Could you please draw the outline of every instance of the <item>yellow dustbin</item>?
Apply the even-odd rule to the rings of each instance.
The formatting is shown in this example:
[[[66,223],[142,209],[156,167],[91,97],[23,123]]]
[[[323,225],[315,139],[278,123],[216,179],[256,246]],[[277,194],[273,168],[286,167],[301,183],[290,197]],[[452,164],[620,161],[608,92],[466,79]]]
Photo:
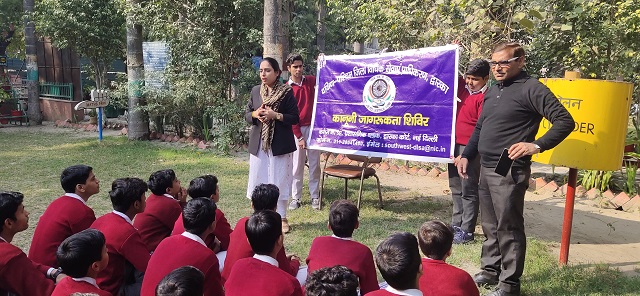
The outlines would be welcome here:
[[[624,82],[584,79],[548,78],[543,78],[539,80],[548,87],[571,114],[575,122],[574,130],[563,142],[553,149],[532,156],[532,160],[541,163],[579,169],[602,170],[618,170],[621,166],[628,122],[629,109],[632,99],[633,84]],[[543,118],[536,138],[540,137],[550,129],[550,122]]]

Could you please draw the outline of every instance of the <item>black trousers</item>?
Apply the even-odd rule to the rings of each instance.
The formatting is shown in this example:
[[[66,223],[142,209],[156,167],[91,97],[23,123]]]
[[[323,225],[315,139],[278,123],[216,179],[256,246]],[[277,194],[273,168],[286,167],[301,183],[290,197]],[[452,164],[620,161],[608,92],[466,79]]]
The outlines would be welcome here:
[[[448,168],[449,186],[451,191],[453,203],[452,220],[452,225],[459,227],[464,231],[468,233],[474,233],[479,211],[479,201],[478,192],[480,169],[480,156],[478,155],[473,159],[469,161],[467,171],[468,179],[460,178],[456,167],[452,164],[448,164]],[[455,144],[454,156],[456,157],[464,151],[466,145]]]
[[[526,249],[526,241],[523,212],[524,204],[524,196],[529,185],[530,171],[530,166],[522,167],[512,167],[509,173],[504,177],[494,172],[494,168],[487,168],[483,166],[480,171],[480,180],[479,193],[482,228],[486,238],[482,247],[481,263],[482,275],[486,277],[499,280],[498,287],[508,292],[519,293],[520,289],[520,278],[523,273]]]

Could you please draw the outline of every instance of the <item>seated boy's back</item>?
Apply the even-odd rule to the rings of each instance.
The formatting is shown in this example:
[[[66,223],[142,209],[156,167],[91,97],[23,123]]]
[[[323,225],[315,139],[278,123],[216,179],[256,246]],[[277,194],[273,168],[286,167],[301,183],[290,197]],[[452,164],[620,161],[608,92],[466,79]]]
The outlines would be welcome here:
[[[422,259],[422,265],[423,273],[419,280],[419,287],[423,295],[444,296],[466,295],[473,296],[479,296],[479,291],[470,275],[466,271],[445,263],[446,258],[450,256],[454,237],[453,231],[443,222],[434,220],[423,223],[418,234],[418,239],[420,248],[426,257]]]
[[[115,210],[111,213],[107,213],[96,220],[91,227],[99,230],[105,235],[109,259],[108,266],[96,277],[99,287],[117,296],[125,284],[126,271],[128,271],[127,264],[141,272],[146,270],[150,255],[138,232],[134,227],[131,220],[137,213],[144,211],[145,203],[145,194],[147,187],[145,182],[137,178],[125,178],[114,180],[110,196]]]
[[[99,288],[95,279],[98,273],[105,268],[108,264],[109,259],[106,246],[106,241],[104,235],[99,231],[95,229],[86,229],[69,237],[62,242],[57,251],[57,259],[61,267],[68,276],[61,280],[56,286],[52,296],[67,296],[76,293],[89,293],[101,296],[112,296],[112,294]]]
[[[235,263],[241,259],[252,257],[254,253],[247,239],[245,231],[245,225],[249,217],[244,217],[239,220],[230,236],[230,244],[224,264],[222,274],[223,284],[231,273],[231,270]],[[287,258],[285,249],[283,246],[278,253],[276,259],[278,262],[279,268],[289,274],[294,276],[296,275],[300,265],[299,261],[295,260],[290,260]]]
[[[240,259],[235,263],[225,284],[226,296],[254,295],[269,296],[302,296],[302,289],[296,278],[277,267],[278,263],[275,257],[282,247],[283,239],[280,214],[271,210],[265,210],[254,213],[247,221],[246,226],[247,239],[255,254],[253,257]]]
[[[222,278],[223,284],[229,276],[232,268],[236,261],[243,258],[252,257],[254,253],[248,241],[245,227],[249,217],[244,217],[239,220],[230,236],[230,244],[224,264],[222,274]],[[272,184],[260,184],[255,187],[251,197],[252,203],[252,207],[256,213],[263,210],[275,210],[276,208],[280,193],[278,187]],[[299,260],[294,258],[289,259],[286,255],[284,247],[281,247],[275,257],[279,263],[279,268],[291,275],[296,276],[300,265]]]
[[[61,184],[66,193],[50,204],[40,218],[36,227],[29,251],[29,258],[35,262],[49,266],[58,267],[56,260],[56,251],[61,242],[68,237],[89,227],[96,219],[94,212],[86,203],[90,196],[99,192],[99,181],[93,173],[91,167],[84,165],[77,165],[66,168],[61,175]]]
[[[135,226],[150,252],[154,250],[163,239],[171,235],[172,230],[175,223],[182,211],[180,202],[185,200],[181,197],[182,191],[180,183],[172,169],[156,171],[150,177],[148,183],[149,188],[152,192],[147,199],[145,211],[139,214],[134,221]]]
[[[141,296],[154,296],[156,287],[164,277],[176,269],[183,266],[192,266],[201,271],[204,275],[205,286],[204,291],[204,296],[220,296],[224,295],[220,278],[219,263],[215,253],[205,245],[202,238],[208,236],[215,227],[215,203],[207,198],[194,198],[187,203],[183,212],[187,225],[187,231],[180,235],[171,236],[160,243],[150,259],[142,286]]]
[[[324,236],[315,238],[312,244],[306,260],[309,274],[318,269],[338,265],[342,265],[350,269],[359,278],[361,293],[363,295],[369,292],[379,289],[373,256],[371,251],[367,246],[355,241],[351,237],[353,232],[359,225],[358,218],[359,212],[356,206],[351,202],[347,200],[338,200],[333,202],[330,208],[329,221],[329,225],[334,234],[333,236]]]
[[[224,251],[228,250],[230,239],[230,235],[232,231],[231,227],[223,212],[218,208],[216,208],[215,215],[216,226],[215,230],[204,239],[206,245],[215,252]],[[214,201],[217,207],[220,196],[217,176],[209,175],[204,175],[191,180],[188,190],[188,194],[193,198],[202,197],[207,197]],[[181,234],[185,231],[182,214],[181,214],[174,224],[173,230],[171,235],[177,235]],[[219,242],[219,247],[216,241],[216,237]]]
[[[233,230],[231,228],[229,223],[224,214],[220,209],[216,209],[215,217],[216,221],[216,227],[213,233],[212,233],[204,240],[207,247],[213,250],[216,246],[215,239],[216,241],[216,237],[220,243],[220,251],[228,250],[230,242],[230,237]],[[174,225],[174,227],[171,235],[181,235],[184,231],[184,224],[182,220],[182,214],[181,214]]]

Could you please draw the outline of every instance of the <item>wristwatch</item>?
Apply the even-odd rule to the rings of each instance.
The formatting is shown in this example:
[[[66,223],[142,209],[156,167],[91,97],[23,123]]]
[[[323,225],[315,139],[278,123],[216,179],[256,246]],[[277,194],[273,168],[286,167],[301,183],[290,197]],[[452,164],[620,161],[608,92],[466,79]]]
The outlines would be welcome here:
[[[540,152],[541,150],[540,146],[538,144],[532,143],[536,149]]]
[[[53,283],[57,283],[57,277],[63,272],[62,269],[58,268],[59,269],[56,269],[52,272],[51,277],[51,279],[55,282]]]

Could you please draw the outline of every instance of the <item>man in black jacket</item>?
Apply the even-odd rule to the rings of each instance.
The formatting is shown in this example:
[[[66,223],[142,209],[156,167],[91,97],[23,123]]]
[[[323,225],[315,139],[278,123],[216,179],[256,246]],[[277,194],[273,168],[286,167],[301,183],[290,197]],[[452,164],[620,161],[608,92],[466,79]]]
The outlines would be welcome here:
[[[472,135],[457,167],[460,175],[465,178],[468,161],[479,153],[481,157],[481,171],[479,193],[482,229],[486,238],[482,246],[481,265],[482,271],[474,276],[474,280],[479,285],[498,286],[491,296],[520,295],[520,280],[524,267],[526,244],[523,213],[525,193],[528,187],[530,175],[531,155],[553,148],[568,136],[574,128],[573,118],[549,89],[524,71],[525,61],[524,49],[518,43],[505,43],[497,46],[494,50],[490,64],[494,76],[498,82],[486,93],[482,112]],[[508,157],[513,160],[513,164],[505,177],[494,172],[503,149],[508,149]],[[543,117],[550,121],[553,125],[542,137],[535,139],[540,122]]]

